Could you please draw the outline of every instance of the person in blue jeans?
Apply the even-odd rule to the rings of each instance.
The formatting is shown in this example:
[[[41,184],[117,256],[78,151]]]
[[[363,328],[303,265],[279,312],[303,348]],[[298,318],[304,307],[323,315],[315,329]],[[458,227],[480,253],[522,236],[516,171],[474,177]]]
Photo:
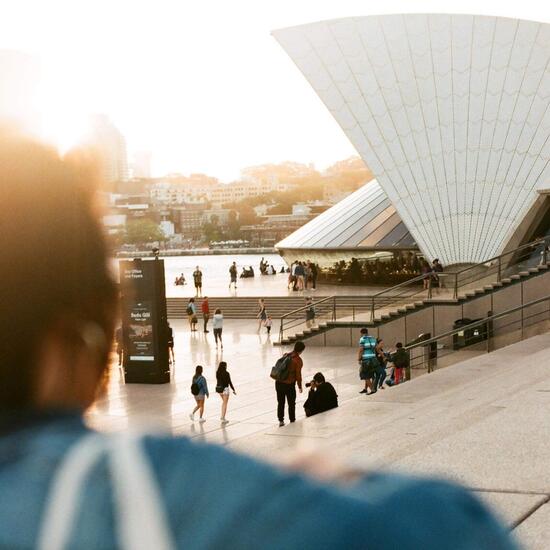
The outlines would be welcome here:
[[[117,311],[117,288],[111,279],[106,247],[94,205],[93,172],[77,155],[63,160],[56,151],[18,137],[0,135],[0,204],[9,204],[2,214],[2,224],[10,230],[0,232],[3,267],[0,295],[0,498],[0,548],[60,549],[151,548],[295,549],[346,548],[448,550],[481,549],[509,550],[517,547],[503,527],[482,503],[463,487],[443,481],[384,474],[346,473],[344,483],[331,485],[250,459],[217,446],[194,443],[183,436],[97,433],[87,427],[82,417],[104,389]],[[401,518],[387,529],[389,517]]]

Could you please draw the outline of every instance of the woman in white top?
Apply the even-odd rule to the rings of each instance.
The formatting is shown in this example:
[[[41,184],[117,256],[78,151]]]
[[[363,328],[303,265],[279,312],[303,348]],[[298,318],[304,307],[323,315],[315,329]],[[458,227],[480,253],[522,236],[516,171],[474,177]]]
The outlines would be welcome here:
[[[222,335],[223,323],[223,315],[221,309],[217,308],[213,317],[213,329],[216,346],[218,346],[218,339],[221,346],[221,349],[223,349]]]

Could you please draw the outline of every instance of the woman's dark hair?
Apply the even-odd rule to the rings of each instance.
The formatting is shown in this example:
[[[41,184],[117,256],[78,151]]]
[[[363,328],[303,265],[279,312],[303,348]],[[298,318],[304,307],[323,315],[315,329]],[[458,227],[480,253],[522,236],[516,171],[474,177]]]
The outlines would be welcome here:
[[[194,298],[190,298],[189,301],[190,303],[194,303],[195,299],[194,301]]]
[[[221,314],[222,312],[220,308],[218,308],[215,310],[215,314]]]
[[[108,252],[95,207],[96,176],[91,164],[76,156],[61,158],[55,150],[0,128],[0,202],[2,209],[0,220],[0,246],[3,267],[0,288],[0,410],[14,410],[32,407],[38,374],[35,370],[41,346],[49,333],[55,329],[74,347],[83,346],[82,327],[93,324],[104,334],[105,340],[98,357],[99,364],[106,367],[113,334],[117,293],[107,264]]]
[[[203,371],[203,367],[201,365],[197,365],[195,370],[195,374],[193,377],[193,382],[195,382],[198,377],[202,375]]]
[[[225,361],[221,361],[219,364],[216,374],[220,374],[221,372],[225,372],[227,369],[227,364]]]

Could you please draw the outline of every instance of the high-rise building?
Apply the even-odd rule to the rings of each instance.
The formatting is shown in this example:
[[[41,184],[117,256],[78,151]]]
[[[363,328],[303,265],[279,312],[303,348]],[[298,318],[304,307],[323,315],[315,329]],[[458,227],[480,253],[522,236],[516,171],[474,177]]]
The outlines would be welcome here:
[[[107,115],[100,114],[95,115],[91,118],[89,142],[98,155],[102,166],[103,177],[106,182],[111,182],[124,181],[128,179],[128,167],[126,143],[125,139],[121,133],[110,120]]]

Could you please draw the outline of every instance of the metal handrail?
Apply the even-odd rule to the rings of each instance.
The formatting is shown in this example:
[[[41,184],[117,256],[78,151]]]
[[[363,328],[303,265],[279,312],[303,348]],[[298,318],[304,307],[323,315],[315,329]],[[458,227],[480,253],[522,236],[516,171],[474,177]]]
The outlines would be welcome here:
[[[447,278],[454,278],[454,288],[453,297],[457,300],[459,287],[458,280],[460,275],[466,272],[482,267],[489,267],[488,265],[498,260],[498,268],[497,281],[500,281],[502,272],[502,258],[516,254],[521,251],[531,248],[535,248],[541,244],[545,243],[544,255],[543,262],[546,263],[548,259],[547,252],[548,243],[550,243],[550,237],[540,238],[497,256],[457,271],[449,271],[438,273],[438,277]],[[422,281],[432,273],[424,273],[413,278],[368,296],[371,310],[371,320],[374,321],[377,301],[379,305],[388,305],[392,298],[396,299],[404,297],[403,293],[399,294],[399,290]],[[283,328],[284,320],[290,315],[305,311],[309,306],[304,306],[281,316],[280,333],[280,339],[282,342],[284,329]],[[329,300],[333,300],[333,315],[335,320],[336,311],[338,307],[337,301],[340,296],[332,295],[316,303],[322,303]],[[432,298],[431,278],[428,287],[427,300]],[[420,289],[415,293],[411,293],[407,298],[423,292],[426,289]],[[482,279],[488,275],[485,271],[478,279]],[[387,294],[387,298],[382,297]],[[380,303],[382,299],[385,303]]]
[[[455,329],[413,344],[404,347],[409,350],[424,346],[439,341],[440,339],[449,337],[469,329],[477,327],[517,312],[527,308],[550,300],[550,295],[548,295],[543,297],[509,309],[503,312],[491,315]]]

